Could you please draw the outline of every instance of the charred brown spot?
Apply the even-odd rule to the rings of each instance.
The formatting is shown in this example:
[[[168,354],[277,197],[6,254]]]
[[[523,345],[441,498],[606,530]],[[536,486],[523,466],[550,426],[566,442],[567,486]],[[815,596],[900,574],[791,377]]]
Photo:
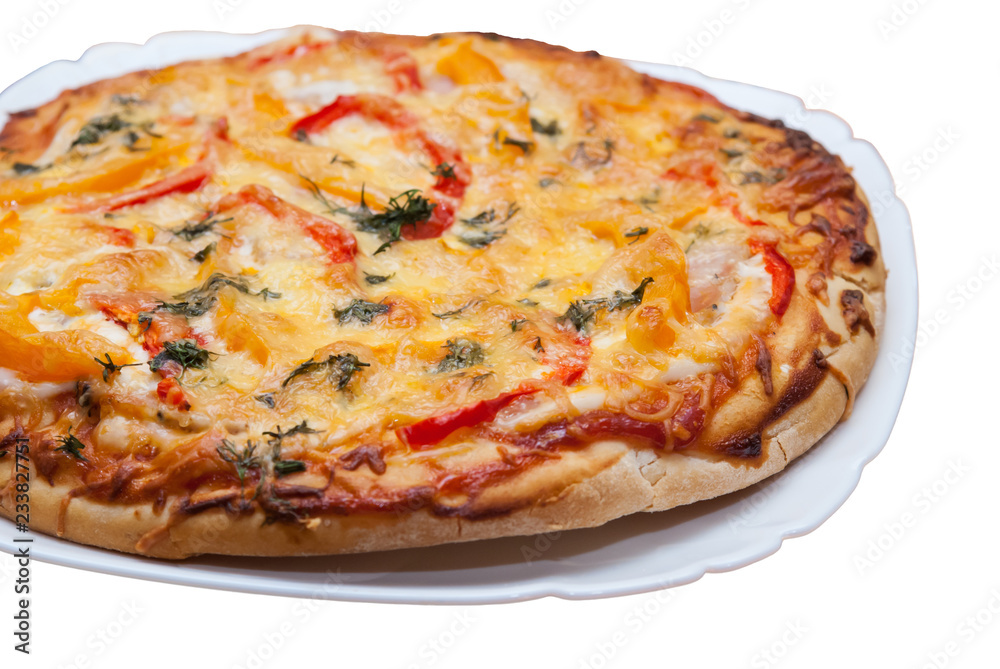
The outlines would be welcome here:
[[[858,240],[852,240],[850,258],[851,262],[855,264],[862,264],[870,267],[878,255],[873,246],[864,241]]]
[[[828,363],[826,357],[818,348],[813,351],[813,361],[816,367],[824,370],[828,368]]]
[[[340,457],[339,461],[344,468],[349,471],[353,471],[359,468],[362,464],[366,464],[373,473],[380,475],[386,471],[386,465],[384,461],[381,449],[377,446],[368,444],[360,446]]]
[[[757,432],[749,435],[743,435],[736,439],[722,446],[720,452],[729,456],[744,459],[752,459],[759,458],[763,451],[762,437],[761,433]]]
[[[601,54],[595,50],[588,50],[590,51],[583,52],[583,56],[589,58],[600,58]]]
[[[828,288],[825,274],[821,271],[817,271],[807,279],[806,286],[810,293],[817,297],[824,305],[829,304],[827,289]]]
[[[756,345],[756,358],[755,367],[761,378],[765,394],[769,396],[773,394],[772,369],[772,358],[769,350],[765,342],[757,334],[752,335]]]
[[[15,451],[17,443],[23,443],[29,439],[21,426],[17,426],[0,440],[0,457],[7,454]]]
[[[796,231],[796,236],[804,234],[808,232],[815,232],[828,238],[831,235],[832,229],[830,221],[824,216],[813,213],[810,222],[799,227]]]
[[[177,508],[179,512],[189,514],[195,514],[210,508],[222,506],[237,498],[241,494],[240,490],[235,488],[214,491],[195,495],[181,501]]]
[[[841,294],[840,302],[845,323],[852,334],[856,333],[860,327],[864,327],[869,333],[874,338],[875,332],[868,310],[864,305],[864,294],[859,290],[844,290]]]

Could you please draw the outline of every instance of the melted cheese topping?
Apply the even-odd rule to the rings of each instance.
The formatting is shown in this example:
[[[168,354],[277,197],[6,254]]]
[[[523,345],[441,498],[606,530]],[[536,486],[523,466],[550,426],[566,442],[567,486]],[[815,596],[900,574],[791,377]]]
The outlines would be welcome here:
[[[496,429],[527,431],[560,416],[627,404],[652,388],[690,388],[738,357],[771,322],[772,275],[749,241],[764,229],[781,239],[782,215],[757,210],[761,165],[746,163],[771,140],[770,129],[745,123],[707,98],[656,85],[610,61],[523,54],[511,43],[454,35],[406,47],[412,72],[384,49],[359,50],[322,33],[323,48],[295,49],[293,40],[228,60],[183,64],[143,78],[127,77],[74,98],[58,119],[50,140],[26,163],[16,154],[4,158],[0,199],[5,247],[0,253],[0,368],[0,384],[45,399],[84,380],[97,415],[91,446],[129,452],[152,446],[166,450],[206,434],[240,443],[264,439],[264,433],[306,422],[310,430],[288,440],[315,452],[344,453],[362,443],[381,443],[386,459],[415,457],[394,430],[535,384],[547,391],[511,402],[494,421]],[[184,341],[202,356],[170,362],[169,347]],[[441,458],[470,458],[455,451],[451,440],[439,445]],[[53,433],[84,419],[78,405]],[[202,181],[170,182],[205,169]],[[568,401],[549,396],[565,385]]]

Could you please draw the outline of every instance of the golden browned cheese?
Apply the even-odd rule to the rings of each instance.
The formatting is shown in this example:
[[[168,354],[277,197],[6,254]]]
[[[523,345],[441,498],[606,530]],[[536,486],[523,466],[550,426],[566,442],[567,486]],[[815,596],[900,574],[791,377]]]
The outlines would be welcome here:
[[[596,436],[612,434],[661,449],[753,460],[760,452],[699,438],[715,412],[738,389],[759,377],[762,422],[782,397],[799,402],[818,381],[813,358],[866,327],[863,299],[827,293],[826,277],[865,276],[879,264],[866,211],[846,167],[803,134],[726,107],[702,91],[637,74],[616,61],[525,42],[464,34],[411,38],[317,31],[226,59],[187,63],[98,83],[12,118],[0,138],[0,435],[28,435],[43,477],[87,484],[77,494],[124,502],[189,494],[188,511],[214,505],[264,503],[277,520],[302,519],[307,511],[281,499],[281,488],[321,492],[329,507],[387,509],[415,497],[458,508],[481,488]],[[854,328],[825,325],[847,299]],[[539,456],[560,424],[570,433]]]

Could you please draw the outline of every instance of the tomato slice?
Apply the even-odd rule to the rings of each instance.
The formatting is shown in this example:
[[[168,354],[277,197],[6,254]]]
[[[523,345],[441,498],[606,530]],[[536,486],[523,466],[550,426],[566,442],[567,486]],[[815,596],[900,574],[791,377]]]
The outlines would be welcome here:
[[[769,307],[774,314],[779,317],[783,315],[789,306],[795,286],[795,278],[794,269],[782,255],[778,252],[773,244],[768,244],[755,240],[750,240],[750,246],[754,253],[759,253],[763,255],[766,271],[772,276],[772,295],[769,301]]]
[[[254,184],[243,187],[238,193],[227,195],[217,203],[216,212],[222,212],[244,205],[252,205],[261,207],[278,220],[299,227],[324,249],[330,262],[335,264],[351,262],[357,252],[357,243],[354,235],[336,223],[311,213],[281,199],[266,187]]]
[[[440,442],[455,431],[463,427],[471,427],[494,420],[499,411],[519,397],[537,392],[535,388],[522,388],[488,400],[482,400],[472,405],[434,416],[396,430],[397,436],[414,450],[423,450]]]

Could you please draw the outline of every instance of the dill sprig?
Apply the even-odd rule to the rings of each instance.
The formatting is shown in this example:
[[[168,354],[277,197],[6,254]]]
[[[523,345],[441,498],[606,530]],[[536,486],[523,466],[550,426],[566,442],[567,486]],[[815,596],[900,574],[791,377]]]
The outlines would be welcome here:
[[[79,133],[70,146],[71,149],[79,145],[89,145],[98,143],[107,135],[131,127],[131,123],[124,120],[116,114],[113,115],[96,117],[92,119],[82,127]]]
[[[358,210],[345,212],[356,222],[360,231],[376,234],[384,243],[375,251],[375,255],[386,250],[395,242],[401,239],[402,228],[409,225],[414,227],[430,219],[437,204],[422,196],[419,189],[410,189],[390,199],[384,211],[375,213],[366,205],[363,188]]]
[[[240,482],[241,492],[244,488],[247,475],[252,471],[261,469],[261,461],[256,452],[258,445],[249,440],[245,447],[239,448],[229,440],[223,440],[222,444],[217,447],[217,451],[222,460],[233,465],[236,470]]]
[[[150,370],[154,372],[158,371],[171,362],[177,363],[182,369],[181,375],[189,368],[198,369],[205,369],[210,361],[212,355],[216,354],[200,347],[195,340],[188,339],[180,339],[180,340],[165,342],[162,350],[148,363]]]
[[[466,338],[458,338],[446,342],[442,347],[448,349],[447,353],[434,368],[434,373],[441,373],[459,370],[484,363],[485,357],[485,351],[480,343]]]
[[[63,452],[80,461],[89,461],[82,453],[87,446],[72,434],[73,427],[69,428],[67,436],[63,437],[58,437],[57,440],[60,444],[54,451]]]
[[[232,217],[221,219],[215,218],[216,213],[211,211],[206,213],[202,219],[195,221],[190,221],[180,228],[171,231],[173,235],[187,241],[191,241],[201,235],[212,231],[216,225],[227,222],[232,221]]]
[[[576,300],[571,302],[566,312],[556,320],[560,322],[570,322],[577,331],[583,331],[589,323],[596,318],[597,313],[602,309],[610,312],[622,310],[631,310],[641,303],[647,286],[654,281],[651,277],[645,277],[637,288],[628,293],[618,290],[611,297],[586,300]]]
[[[95,362],[96,362],[103,367],[102,377],[105,382],[109,381],[110,376],[126,367],[136,366],[140,366],[144,363],[115,364],[109,354],[105,353],[106,361],[99,359],[101,358],[94,357]]]
[[[343,390],[348,386],[354,375],[364,367],[370,367],[369,363],[361,362],[355,354],[347,353],[348,354],[330,355],[326,360],[318,361],[310,359],[302,363],[292,371],[282,384],[283,388],[289,385],[291,381],[300,376],[326,369],[329,381],[339,390]]]
[[[390,310],[390,305],[383,303],[375,303],[360,299],[353,299],[349,305],[343,309],[335,309],[334,313],[337,318],[339,324],[346,324],[353,320],[357,321],[364,325],[370,325],[375,317],[378,315],[386,313]]]
[[[280,298],[281,294],[265,288],[257,292],[251,291],[247,279],[240,277],[233,277],[220,273],[213,273],[201,286],[174,296],[177,301],[173,303],[159,302],[158,310],[190,317],[197,317],[206,313],[217,303],[217,293],[224,287],[231,287],[241,293],[267,300]]]

